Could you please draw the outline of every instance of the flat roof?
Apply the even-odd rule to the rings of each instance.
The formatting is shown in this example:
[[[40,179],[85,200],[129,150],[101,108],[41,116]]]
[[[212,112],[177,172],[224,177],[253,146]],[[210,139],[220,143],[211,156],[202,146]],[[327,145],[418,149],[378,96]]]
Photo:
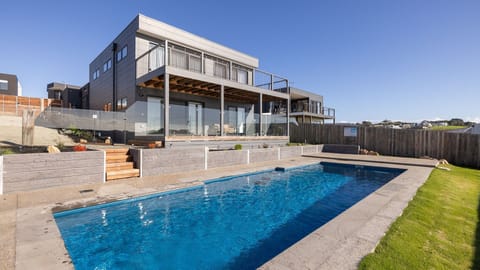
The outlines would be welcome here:
[[[192,47],[223,58],[227,58],[239,63],[247,65],[254,68],[258,68],[259,64],[259,60],[257,58],[227,47],[202,37],[165,23],[141,14],[139,14],[136,19],[138,18],[138,32],[146,35],[179,43],[179,45],[184,45]]]

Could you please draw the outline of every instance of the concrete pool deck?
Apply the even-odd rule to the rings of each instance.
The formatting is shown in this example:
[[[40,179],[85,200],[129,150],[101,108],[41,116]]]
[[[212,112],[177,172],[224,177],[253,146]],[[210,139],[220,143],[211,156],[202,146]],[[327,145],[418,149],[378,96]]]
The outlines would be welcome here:
[[[379,189],[265,264],[261,269],[355,269],[360,259],[373,250],[390,225],[403,211],[418,189],[425,181],[436,164],[435,160],[429,160],[368,156],[362,156],[359,162],[359,155],[339,155],[322,153],[318,155],[245,165],[232,166],[186,173],[181,173],[158,176],[118,180],[106,183],[61,187],[9,194],[0,196],[0,269],[74,269],[52,215],[52,210],[75,208],[197,185],[203,185],[202,181],[210,179],[282,167],[292,167],[317,163],[321,161],[333,161],[343,163],[399,168],[406,168],[405,172]]]

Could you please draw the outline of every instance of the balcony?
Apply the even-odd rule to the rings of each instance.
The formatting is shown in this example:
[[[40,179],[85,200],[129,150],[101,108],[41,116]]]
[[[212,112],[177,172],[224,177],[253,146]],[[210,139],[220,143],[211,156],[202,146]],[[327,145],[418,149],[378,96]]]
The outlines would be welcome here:
[[[233,62],[223,58],[218,57],[192,49],[165,42],[165,44],[158,44],[139,56],[136,60],[136,78],[139,79],[149,74],[166,66],[198,74],[205,75],[208,77],[249,86],[261,89],[281,92],[282,89],[288,89],[288,80],[279,76]],[[167,47],[167,53],[165,53],[165,47]]]

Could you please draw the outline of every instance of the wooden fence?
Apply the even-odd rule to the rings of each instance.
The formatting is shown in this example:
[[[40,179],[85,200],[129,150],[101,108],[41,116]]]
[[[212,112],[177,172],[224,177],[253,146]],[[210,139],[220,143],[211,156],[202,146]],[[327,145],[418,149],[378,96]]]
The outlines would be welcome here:
[[[26,97],[9,95],[0,95],[0,114],[7,115],[11,115],[22,116],[24,110],[33,110],[36,116],[37,115],[46,108],[51,105],[53,99],[41,98]]]
[[[314,144],[358,144],[362,148],[378,152],[382,155],[409,157],[418,157],[427,156],[439,159],[445,159],[451,163],[456,165],[476,168],[480,168],[480,135],[476,134],[460,133],[413,129],[394,129],[375,127],[357,127],[356,136],[345,136],[345,129],[349,129],[353,126],[335,125],[322,125],[300,124],[298,125],[290,124],[290,142],[296,142]]]

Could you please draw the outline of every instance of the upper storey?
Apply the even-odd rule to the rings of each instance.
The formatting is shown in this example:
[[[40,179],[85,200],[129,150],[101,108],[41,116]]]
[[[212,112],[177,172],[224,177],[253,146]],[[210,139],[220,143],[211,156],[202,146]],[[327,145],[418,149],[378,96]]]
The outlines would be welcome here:
[[[203,52],[211,54],[215,56],[227,59],[242,65],[245,65],[251,68],[258,68],[259,64],[259,60],[253,57],[219,44],[196,35],[175,27],[159,21],[141,14],[139,14],[135,19],[138,24],[138,28],[137,32],[147,36],[156,38],[160,40],[167,40],[181,46],[193,48]]]

